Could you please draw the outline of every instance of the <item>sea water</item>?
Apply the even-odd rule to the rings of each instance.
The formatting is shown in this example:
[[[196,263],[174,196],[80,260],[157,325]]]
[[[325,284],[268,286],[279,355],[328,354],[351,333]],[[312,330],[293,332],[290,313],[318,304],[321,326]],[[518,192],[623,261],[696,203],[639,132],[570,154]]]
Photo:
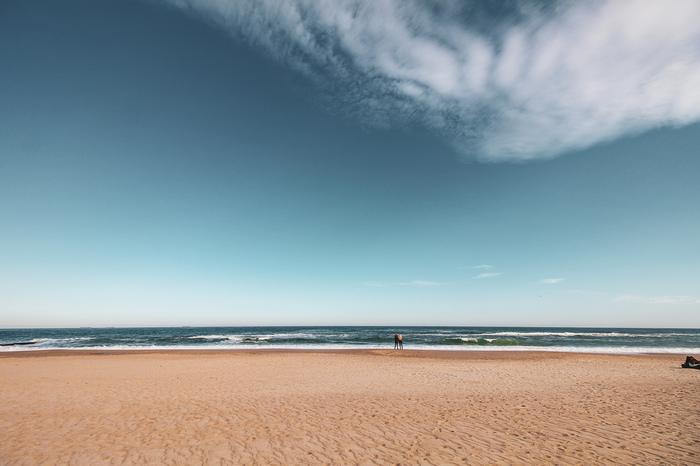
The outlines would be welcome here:
[[[403,334],[404,349],[433,350],[526,350],[607,353],[669,353],[700,354],[700,329],[618,328],[481,327],[444,327],[422,326],[398,327],[374,326],[330,326],[284,327],[265,326],[261,327],[170,327],[134,328],[0,329],[0,352],[57,349],[217,349],[320,349],[324,350],[343,349],[392,349],[394,344],[394,333]]]

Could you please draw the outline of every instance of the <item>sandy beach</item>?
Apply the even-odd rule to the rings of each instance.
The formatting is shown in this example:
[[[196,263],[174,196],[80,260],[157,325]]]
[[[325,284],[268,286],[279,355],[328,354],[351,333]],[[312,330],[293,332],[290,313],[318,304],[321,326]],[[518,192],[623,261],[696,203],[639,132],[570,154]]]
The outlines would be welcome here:
[[[451,352],[375,350],[318,352],[272,351],[198,351],[128,352],[106,351],[43,351],[0,354],[0,464],[406,464],[700,464],[700,409],[697,404],[700,371],[680,369],[684,355],[608,355],[519,352]]]

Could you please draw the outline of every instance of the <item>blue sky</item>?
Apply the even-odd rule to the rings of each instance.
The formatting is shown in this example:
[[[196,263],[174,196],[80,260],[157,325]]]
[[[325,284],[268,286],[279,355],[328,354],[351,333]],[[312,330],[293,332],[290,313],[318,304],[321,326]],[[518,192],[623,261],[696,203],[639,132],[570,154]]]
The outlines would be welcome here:
[[[503,325],[700,327],[700,31],[698,2],[678,2],[672,11],[658,2],[524,3],[305,1],[137,0],[57,1],[22,0],[0,2],[0,327],[191,325]]]

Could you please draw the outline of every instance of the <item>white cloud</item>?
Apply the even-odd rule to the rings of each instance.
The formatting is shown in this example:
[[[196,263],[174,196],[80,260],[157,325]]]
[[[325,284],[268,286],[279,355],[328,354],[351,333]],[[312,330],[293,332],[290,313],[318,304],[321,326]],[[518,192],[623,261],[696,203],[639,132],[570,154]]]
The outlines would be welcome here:
[[[496,16],[479,2],[406,0],[159,0],[204,17],[307,76],[329,103],[369,124],[379,126],[418,124],[432,129],[468,157],[487,161],[524,160],[547,157],[658,127],[687,125],[700,119],[700,1],[678,0],[671,3],[660,0],[624,0],[562,3],[558,4],[522,3]]]
[[[378,282],[364,282],[363,284],[364,286],[377,287],[387,287],[388,285],[384,283]]]
[[[394,283],[386,282],[365,282],[362,284],[366,286],[377,287],[403,286],[421,287],[442,286],[444,283],[419,280],[418,279],[410,282],[392,282]]]
[[[581,296],[600,296],[606,294],[602,292],[591,291],[585,290],[571,289],[569,290],[565,290],[561,291],[561,293],[565,294]]]
[[[502,274],[503,273],[499,272],[497,273],[482,273],[474,277],[474,279],[479,279],[492,278],[498,276]]]
[[[420,287],[434,286],[438,286],[442,285],[441,283],[437,282],[433,282],[421,280],[413,280],[412,282],[406,283],[399,283],[399,285],[409,286]]]
[[[490,265],[480,265],[478,266],[474,266],[470,268],[477,269],[490,269],[493,267]]]
[[[690,296],[660,296],[656,297],[652,297],[648,299],[649,302],[655,304],[700,304],[700,299]]]
[[[617,302],[635,302],[633,301],[645,302],[653,304],[700,304],[700,299],[692,296],[680,296],[676,295],[670,296],[645,297],[640,295],[621,295],[614,300]]]
[[[542,279],[537,282],[540,284],[544,284],[548,285],[561,283],[561,282],[565,280],[565,278],[552,278],[548,279]]]

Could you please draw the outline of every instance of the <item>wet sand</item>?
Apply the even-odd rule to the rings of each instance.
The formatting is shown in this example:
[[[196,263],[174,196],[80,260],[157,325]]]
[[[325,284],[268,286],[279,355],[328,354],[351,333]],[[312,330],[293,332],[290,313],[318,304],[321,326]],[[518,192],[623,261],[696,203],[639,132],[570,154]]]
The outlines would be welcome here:
[[[700,385],[700,371],[679,368],[686,355],[605,355],[523,352],[455,352],[374,350],[362,351],[35,351],[0,353],[0,464],[540,464],[700,464],[700,409],[697,402]]]

